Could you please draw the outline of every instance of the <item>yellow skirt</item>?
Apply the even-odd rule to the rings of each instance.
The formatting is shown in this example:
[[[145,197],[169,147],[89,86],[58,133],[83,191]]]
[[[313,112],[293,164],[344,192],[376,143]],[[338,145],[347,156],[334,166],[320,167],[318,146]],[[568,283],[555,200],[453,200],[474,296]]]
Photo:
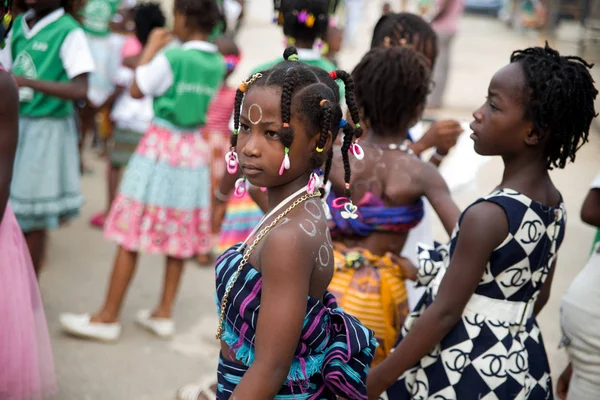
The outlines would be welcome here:
[[[382,256],[375,256],[367,250],[358,248],[349,249],[337,243],[334,248],[335,270],[329,289],[335,296],[342,309],[360,320],[365,326],[374,331],[379,344],[372,365],[377,365],[391,352],[408,313],[407,291],[404,282],[404,276],[401,266],[388,255]]]

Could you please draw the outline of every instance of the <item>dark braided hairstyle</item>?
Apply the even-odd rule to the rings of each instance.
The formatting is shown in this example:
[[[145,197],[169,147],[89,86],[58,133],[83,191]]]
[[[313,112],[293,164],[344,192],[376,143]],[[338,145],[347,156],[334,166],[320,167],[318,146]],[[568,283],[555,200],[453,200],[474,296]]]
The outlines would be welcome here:
[[[280,19],[282,23],[284,35],[299,40],[314,42],[318,38],[324,39],[329,25],[329,14],[331,5],[334,4],[333,0],[285,0],[281,2],[280,11]],[[313,15],[314,19],[312,25],[307,22],[301,22],[299,18],[302,12]]]
[[[369,51],[355,68],[352,77],[356,86],[355,93],[357,101],[363,112],[363,118],[377,135],[397,135],[401,129],[407,129],[418,115],[419,110],[425,103],[429,92],[431,71],[427,63],[424,55],[409,47],[390,47],[388,48],[376,48]]]
[[[371,48],[381,47],[384,43],[386,37],[389,38],[391,46],[411,45],[419,52],[425,55],[431,63],[430,67],[434,66],[438,53],[438,41],[437,34],[425,20],[416,14],[408,13],[391,13],[381,17],[374,28],[372,37]]]
[[[217,0],[174,0],[174,7],[175,11],[186,16],[186,21],[188,28],[206,33],[211,33],[212,31],[223,18],[221,11],[216,1]]]
[[[313,136],[320,135],[316,147],[324,150],[329,132],[333,134],[333,142],[337,137],[342,119],[342,111],[340,105],[339,85],[334,80],[339,79],[344,82],[346,89],[346,102],[351,113],[354,123],[347,123],[343,129],[344,135],[344,143],[349,143],[342,147],[343,157],[348,158],[348,151],[353,139],[362,136],[362,130],[359,124],[359,110],[354,98],[354,86],[350,74],[340,70],[329,73],[317,67],[308,65],[297,61],[297,52],[295,48],[289,47],[284,51],[284,60],[271,68],[254,75],[240,85],[236,93],[234,109],[234,132],[231,138],[231,145],[234,149],[237,145],[237,134],[239,130],[241,107],[245,92],[255,87],[281,87],[281,97],[282,127],[279,133],[280,139],[283,145],[288,148],[292,146],[294,135],[293,129],[289,124],[293,113],[299,117],[305,125],[307,132]],[[327,182],[332,162],[333,150],[319,152],[316,148],[311,156],[311,169],[319,169],[325,162],[324,182]],[[350,178],[350,166],[345,161],[345,181],[349,188]],[[347,189],[346,197],[350,198],[350,193]]]
[[[513,52],[510,59],[511,63],[519,63],[523,68],[525,79],[525,118],[533,122],[534,129],[543,138],[548,138],[545,147],[548,169],[555,167],[564,168],[568,160],[574,161],[577,150],[588,140],[590,125],[596,114],[594,102],[598,92],[594,85],[594,81],[589,71],[593,66],[581,58],[573,56],[562,56],[546,43],[545,47],[534,47]]]

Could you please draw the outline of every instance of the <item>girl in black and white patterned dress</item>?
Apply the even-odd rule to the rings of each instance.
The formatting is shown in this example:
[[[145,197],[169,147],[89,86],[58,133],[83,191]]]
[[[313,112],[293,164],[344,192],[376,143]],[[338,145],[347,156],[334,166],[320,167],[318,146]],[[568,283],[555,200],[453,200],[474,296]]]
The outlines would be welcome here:
[[[548,300],[556,262],[556,255],[564,237],[566,216],[561,194],[552,183],[548,170],[554,167],[563,168],[568,160],[574,160],[576,151],[588,138],[590,124],[595,115],[594,102],[597,92],[585,61],[574,57],[563,57],[547,46],[543,48],[531,48],[513,53],[510,64],[498,71],[490,83],[487,102],[473,113],[475,120],[472,125],[475,150],[482,155],[501,155],[505,165],[503,178],[495,191],[471,205],[461,215],[449,246],[420,251],[420,282],[428,287],[415,310],[407,319],[394,352],[370,372],[368,379],[369,399],[503,399],[551,399],[553,395],[548,361],[541,335],[535,317]]]

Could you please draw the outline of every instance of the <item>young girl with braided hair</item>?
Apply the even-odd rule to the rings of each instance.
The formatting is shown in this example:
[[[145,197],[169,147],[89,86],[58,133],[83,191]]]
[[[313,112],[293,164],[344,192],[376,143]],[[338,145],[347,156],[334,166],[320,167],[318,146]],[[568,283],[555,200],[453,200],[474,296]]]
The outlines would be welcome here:
[[[406,132],[421,116],[430,82],[430,71],[423,55],[408,47],[374,48],[365,55],[352,74],[356,105],[349,104],[349,111],[356,119],[360,108],[363,118],[369,122],[368,130],[359,143],[352,143],[358,137],[345,134],[342,146],[342,156],[350,149],[353,156],[334,157],[331,176],[332,190],[328,198],[332,216],[330,227],[334,242],[336,269],[330,287],[342,307],[374,331],[379,342],[374,364],[382,361],[392,349],[405,317],[408,313],[407,294],[404,279],[414,279],[414,266],[400,256],[410,231],[422,221],[424,210],[423,197],[427,198],[440,218],[449,235],[458,217],[459,210],[452,201],[446,184],[433,165],[422,161],[410,151]],[[360,211],[348,218],[348,209],[339,209],[335,201],[336,194],[343,193],[352,188],[353,199]],[[352,182],[349,175],[349,163],[353,171]]]
[[[374,27],[371,48],[398,46],[407,46],[424,55],[430,70],[436,63],[438,52],[438,41],[436,33],[424,19],[416,14],[402,12],[383,15]],[[425,132],[423,121],[419,121],[413,126],[409,128],[407,137],[412,142],[407,145],[418,157],[431,148],[435,148],[435,151],[428,161],[436,166],[441,167],[445,157],[456,144],[459,137],[464,131],[460,123],[455,120],[439,120],[432,123]],[[416,263],[418,258],[417,248],[419,243],[432,243],[433,237],[432,208],[424,198],[425,207],[423,218],[419,224],[410,231],[401,255]],[[417,303],[425,289],[421,287],[416,287],[414,282],[405,281],[407,287],[409,306],[411,310]]]
[[[321,55],[320,50],[316,48],[317,39],[325,39],[329,25],[329,17],[335,5],[335,0],[286,0],[281,2],[279,13],[279,18],[282,24],[284,34],[294,45],[297,49],[300,61],[320,68],[330,72],[336,69],[335,65],[326,58]],[[252,74],[268,69],[282,61],[281,57],[260,65],[254,69]]]
[[[13,77],[0,66],[0,145],[0,322],[0,399],[21,399],[42,400],[54,395],[57,388],[51,347],[44,310],[33,265],[25,239],[9,203],[10,185],[18,139],[19,101],[18,89]],[[4,48],[6,36],[11,29],[12,17],[12,0],[1,0],[0,5],[0,48]]]
[[[370,373],[368,380],[369,399],[387,398],[392,399],[432,398],[457,399],[551,399],[553,395],[549,363],[536,317],[549,299],[559,248],[564,238],[566,221],[565,208],[561,194],[552,182],[548,170],[556,167],[564,168],[568,161],[574,161],[578,149],[588,140],[590,125],[595,116],[594,101],[598,93],[588,69],[592,67],[579,57],[564,57],[547,45],[513,52],[508,65],[498,71],[491,80],[486,102],[473,113],[474,121],[471,125],[475,151],[480,155],[501,155],[505,166],[502,181],[492,193],[475,202],[462,213],[449,245],[422,250],[418,280],[428,287],[415,311],[407,320],[393,353]]]
[[[364,384],[376,344],[372,332],[338,308],[335,299],[327,290],[333,271],[333,252],[324,208],[320,198],[323,193],[322,186],[327,179],[328,168],[321,173],[322,164],[328,166],[333,155],[332,145],[338,133],[342,115],[335,77],[344,80],[347,86],[347,102],[354,105],[351,78],[347,73],[338,70],[330,75],[325,71],[299,62],[296,50],[288,47],[284,54],[285,60],[272,68],[253,75],[241,85],[236,94],[234,114],[235,130],[231,140],[232,148],[227,157],[229,173],[241,168],[244,175],[236,184],[236,193],[244,193],[246,179],[254,186],[266,188],[268,196],[267,214],[246,240],[228,250],[218,259],[216,267],[216,298],[220,320],[217,335],[221,342],[217,393],[199,387],[181,389],[179,399],[268,399],[301,398],[335,399],[339,396],[351,399],[364,399],[366,395]],[[346,133],[351,139],[361,127],[347,123]],[[342,197],[336,203],[353,208],[349,198]]]

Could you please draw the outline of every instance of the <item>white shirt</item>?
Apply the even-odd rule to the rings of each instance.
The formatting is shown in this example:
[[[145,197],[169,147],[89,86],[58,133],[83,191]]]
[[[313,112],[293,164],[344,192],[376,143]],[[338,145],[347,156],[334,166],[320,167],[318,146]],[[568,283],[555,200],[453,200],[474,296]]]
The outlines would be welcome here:
[[[154,116],[153,109],[153,102],[151,97],[147,96],[141,99],[135,99],[130,96],[129,89],[134,77],[134,71],[122,65],[118,70],[116,76],[116,85],[126,87],[124,91],[115,103],[110,116],[119,129],[131,130],[136,132],[143,133],[147,130]]]
[[[65,38],[60,48],[60,54],[61,62],[70,80],[82,74],[94,71],[95,67],[94,62],[88,44],[86,36],[82,28],[77,28],[70,32]],[[27,11],[22,20],[24,34],[27,39],[31,39],[45,27],[62,17],[65,13],[63,8],[59,8],[41,19],[30,29],[26,21],[33,16],[33,10]],[[0,63],[9,71],[12,67],[13,55],[11,54],[10,37],[7,40],[5,48],[0,53]]]
[[[580,273],[576,276],[563,298],[563,301],[567,302],[572,305],[593,315],[600,317],[600,255],[598,252],[599,243],[592,253],[586,265]],[[590,189],[600,189],[600,172],[593,181]]]
[[[158,97],[162,95],[172,86],[174,82],[173,72],[170,64],[163,51],[156,55],[149,63],[138,67],[135,73],[136,82],[140,90],[145,96]],[[209,52],[217,52],[217,48],[214,44],[202,41],[190,41],[185,43],[180,47],[184,50],[189,50],[194,49]]]

